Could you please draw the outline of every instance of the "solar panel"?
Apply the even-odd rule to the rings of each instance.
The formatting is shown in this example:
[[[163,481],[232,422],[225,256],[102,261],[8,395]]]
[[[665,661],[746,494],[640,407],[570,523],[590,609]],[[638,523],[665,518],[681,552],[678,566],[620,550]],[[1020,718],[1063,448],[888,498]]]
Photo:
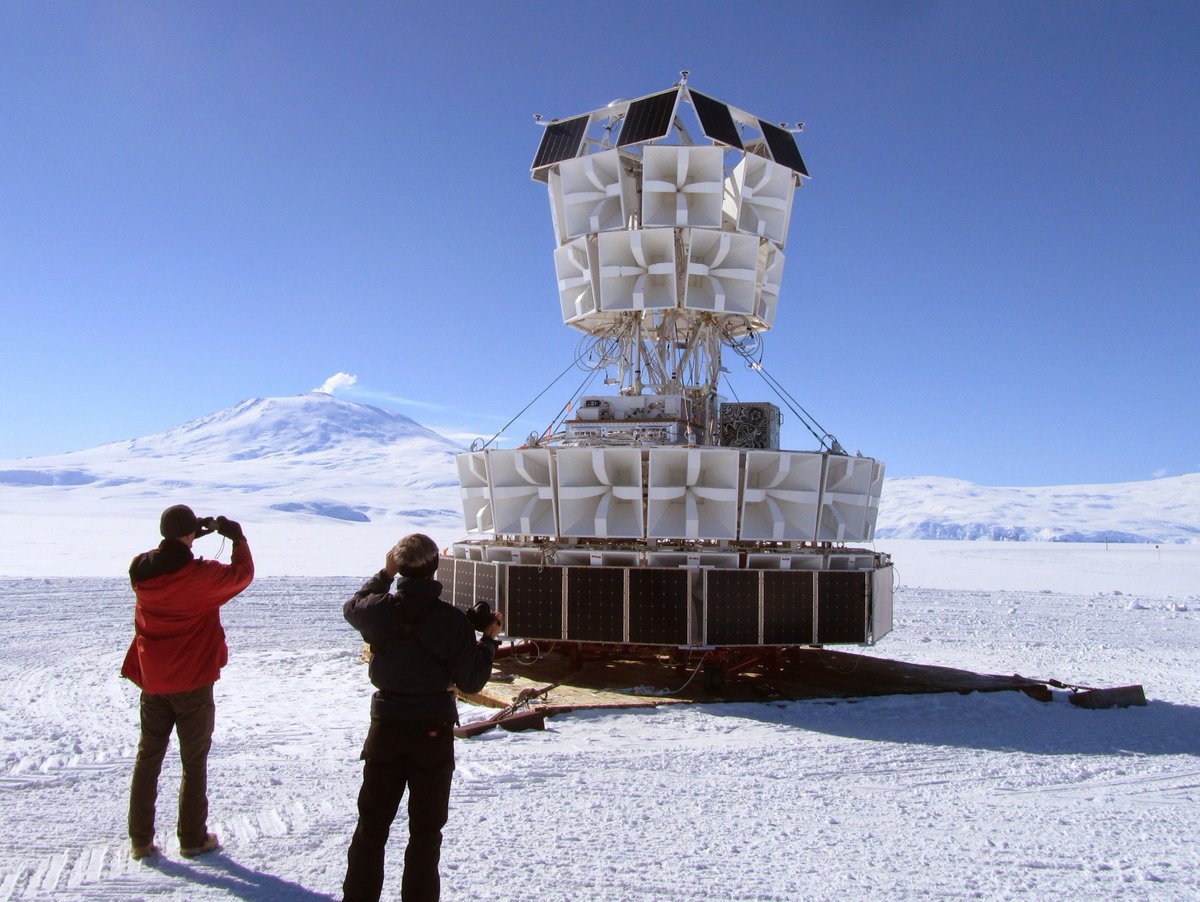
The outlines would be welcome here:
[[[710,139],[741,149],[743,145],[733,118],[726,104],[693,91],[688,90],[691,100],[704,132]]]
[[[815,634],[814,609],[814,571],[763,570],[764,618],[764,645],[784,645],[813,644]]]
[[[577,156],[586,132],[590,114],[586,114],[553,123],[546,126],[531,168],[535,170]]]
[[[823,644],[845,644],[866,642],[867,636],[868,572],[851,572],[819,571],[818,576],[817,630],[817,642]]]
[[[704,571],[706,626],[706,643],[712,645],[756,645],[760,643],[759,622],[759,571],[709,569]]]
[[[567,567],[567,625],[566,638],[576,641],[608,642],[617,643],[624,641],[624,579],[625,569],[616,567]]]
[[[668,644],[683,645],[688,643],[688,607],[689,601],[688,572],[681,568],[630,568],[629,573],[629,640],[637,644],[660,645]]]
[[[439,577],[444,586],[449,585],[451,589],[451,602],[457,607],[464,610],[471,607],[474,603],[474,569],[472,561],[461,559],[452,559],[452,568],[448,572],[440,572],[446,570],[444,563],[439,569]]]
[[[778,163],[792,169],[803,176],[810,177],[801,156],[792,133],[784,129],[759,119],[759,124],[770,151],[772,158]]]
[[[670,129],[679,92],[677,88],[636,100],[631,102],[624,119],[617,144],[623,146],[656,139],[665,136]]]
[[[497,588],[497,564],[493,563],[443,557],[439,561],[437,577],[443,586],[442,599],[465,611],[479,601],[485,601],[495,610],[498,601]]]
[[[507,569],[507,617],[504,631],[509,635],[532,639],[562,639],[562,567],[511,565]]]
[[[473,562],[475,566],[475,583],[474,602],[486,601],[493,610],[498,610],[499,597],[498,592],[498,573],[501,565],[491,562]]]

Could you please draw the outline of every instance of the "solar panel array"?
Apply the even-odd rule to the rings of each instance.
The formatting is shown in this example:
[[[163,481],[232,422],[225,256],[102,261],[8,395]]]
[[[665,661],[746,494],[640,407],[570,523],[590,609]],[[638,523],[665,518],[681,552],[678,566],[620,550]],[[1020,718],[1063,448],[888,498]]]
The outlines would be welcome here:
[[[662,139],[670,132],[681,91],[677,88],[637,99],[629,103],[621,124],[616,146],[621,147]],[[531,168],[535,172],[557,163],[577,157],[580,153],[593,114],[589,113],[552,123],[546,126]],[[746,149],[740,131],[729,106],[718,100],[689,89],[687,93],[705,135],[713,141],[739,149]],[[759,118],[757,123],[772,159],[805,177],[810,177],[792,132]]]
[[[778,163],[789,168],[805,177],[809,175],[799,151],[793,134],[785,129],[767,122],[759,120],[760,127],[773,159]]]
[[[591,114],[587,114],[552,123],[546,126],[531,169],[536,170],[577,156],[585,135]]]
[[[713,140],[740,149],[744,147],[735,123],[727,105],[721,102],[694,91],[689,91],[693,106],[706,136]]]
[[[505,634],[526,639],[647,645],[786,646],[817,644],[858,644],[879,638],[891,630],[890,569],[879,579],[870,571],[705,568],[695,572],[679,567],[549,566],[499,563],[443,557],[438,568],[444,598],[463,610],[482,600],[505,614]],[[693,580],[697,580],[703,620],[693,625],[690,616]]]
[[[671,90],[636,100],[631,103],[625,116],[617,143],[618,147],[663,138],[670,130],[679,93],[678,89]]]

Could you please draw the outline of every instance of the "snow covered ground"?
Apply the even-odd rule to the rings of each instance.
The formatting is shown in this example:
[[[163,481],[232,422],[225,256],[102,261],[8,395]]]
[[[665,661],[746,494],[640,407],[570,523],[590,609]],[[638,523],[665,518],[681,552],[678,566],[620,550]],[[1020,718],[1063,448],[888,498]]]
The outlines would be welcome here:
[[[443,898],[508,900],[1141,899],[1200,899],[1200,673],[1200,547],[910,542],[895,547],[899,579],[895,631],[867,654],[1106,687],[1141,682],[1150,701],[1148,707],[1090,711],[1069,706],[1061,692],[1047,705],[1013,692],[822,701],[667,706],[659,710],[558,715],[543,733],[492,732],[457,744],[458,767],[443,855]],[[366,730],[369,689],[356,635],[341,620],[340,604],[358,579],[266,577],[224,609],[232,659],[217,687],[217,729],[211,761],[211,827],[222,836],[224,852],[192,861],[181,858],[173,835],[177,761],[165,768],[159,807],[160,859],[131,862],[124,828],[127,787],[136,738],[136,690],[116,675],[131,631],[132,594],[122,578],[21,578],[0,580],[2,658],[0,662],[0,899],[338,899],[360,770],[357,754]],[[388,891],[397,898],[404,827],[400,821],[388,862]]]
[[[442,866],[444,899],[542,900],[1107,899],[1200,899],[1200,566],[1199,475],[1124,486],[996,489],[937,479],[888,481],[876,547],[894,556],[897,580],[895,630],[867,654],[1087,685],[1143,684],[1150,702],[1145,708],[1087,711],[1010,692],[753,704],[716,704],[554,717],[543,734],[494,732],[457,744],[458,764]],[[407,418],[318,394],[250,401],[155,436],[54,457],[0,463],[0,899],[338,899],[357,793],[370,690],[357,636],[341,619],[340,606],[400,534],[421,529],[445,545],[463,536],[450,443]],[[135,864],[128,856],[124,813],[136,739],[136,690],[117,675],[132,629],[132,595],[123,572],[133,554],[155,544],[158,513],[177,501],[244,521],[261,577],[224,611],[232,658],[217,688],[218,718],[211,764],[211,820],[225,851],[191,862],[178,856],[173,811],[179,764],[167,763],[158,809],[162,858]],[[1008,535],[1009,526],[1024,536],[1141,537],[1141,542],[913,541],[918,535]],[[398,895],[403,823],[389,859],[389,892]],[[198,541],[198,554],[229,559],[217,536]]]

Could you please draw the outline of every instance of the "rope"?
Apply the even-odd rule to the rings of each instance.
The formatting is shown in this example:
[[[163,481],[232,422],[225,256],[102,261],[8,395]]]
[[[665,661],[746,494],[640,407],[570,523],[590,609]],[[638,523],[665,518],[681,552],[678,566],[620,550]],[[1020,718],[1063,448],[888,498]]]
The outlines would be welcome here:
[[[723,381],[735,401],[740,403],[740,398],[737,393],[735,388],[732,383],[727,374],[723,374]]]
[[[829,432],[791,396],[775,378],[759,363],[753,369],[759,373],[767,384],[788,407],[801,421],[824,449],[829,447],[825,440],[827,438],[833,438]]]
[[[560,420],[565,420],[565,417],[571,406],[584,392],[595,378],[599,370],[592,370],[552,420],[542,435],[552,435]]]
[[[528,708],[533,700],[540,696],[544,696],[554,689],[561,685],[563,680],[537,689],[530,688],[522,689],[512,703],[491,719],[497,722],[515,713],[522,708]]]
[[[573,360],[564,370],[547,385],[519,412],[483,445],[477,448],[473,446],[471,450],[484,450],[489,446],[502,434],[540,398],[576,365],[577,361]]]
[[[841,447],[836,438],[823,427],[763,366],[760,360],[755,360],[751,352],[736,342],[730,342],[729,347],[746,361],[748,368],[759,373],[768,386],[803,424],[814,437],[822,448],[833,451],[840,451]],[[826,442],[827,438],[832,440],[832,445]]]
[[[1073,693],[1084,691],[1094,691],[1094,687],[1083,686],[1066,683],[1053,678],[1042,680],[1034,679],[1033,682],[1039,682],[1054,688],[1069,690]]]
[[[586,389],[600,371],[613,363],[612,350],[602,345],[617,340],[610,334],[597,337],[584,336],[577,345],[572,362],[513,417],[490,439],[481,445],[477,441],[470,446],[472,451],[485,450],[551,388],[558,382],[574,367],[584,365],[585,358],[594,352],[597,356],[596,364],[587,366],[589,374],[550,422],[545,431],[538,435],[551,435],[560,418],[564,418],[571,405]]]

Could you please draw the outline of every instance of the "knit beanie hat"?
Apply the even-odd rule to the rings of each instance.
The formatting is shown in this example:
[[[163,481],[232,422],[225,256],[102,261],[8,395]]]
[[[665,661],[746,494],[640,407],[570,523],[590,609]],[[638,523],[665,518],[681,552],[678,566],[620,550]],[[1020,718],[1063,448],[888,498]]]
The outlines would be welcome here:
[[[199,524],[196,516],[190,507],[180,504],[167,508],[162,514],[160,520],[160,533],[164,538],[173,539],[184,537],[197,531]]]

